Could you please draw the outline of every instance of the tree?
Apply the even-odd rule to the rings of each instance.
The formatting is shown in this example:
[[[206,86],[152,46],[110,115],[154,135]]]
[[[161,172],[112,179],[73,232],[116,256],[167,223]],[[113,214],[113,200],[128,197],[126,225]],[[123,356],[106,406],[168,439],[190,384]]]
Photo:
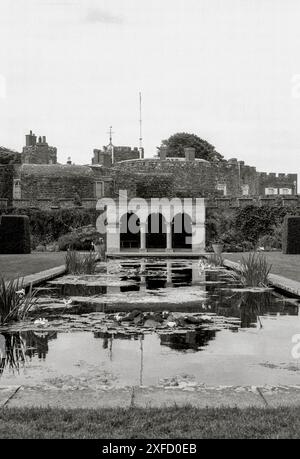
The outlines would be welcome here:
[[[17,164],[21,163],[21,155],[20,153],[9,150],[6,148],[0,146],[0,164],[2,165],[13,164]]]
[[[159,150],[162,148],[166,148],[166,157],[185,157],[184,148],[187,147],[195,147],[195,157],[197,158],[204,159],[210,161],[219,161],[223,159],[223,156],[216,151],[214,146],[194,134],[186,133],[177,133],[171,136],[166,140],[162,141]]]

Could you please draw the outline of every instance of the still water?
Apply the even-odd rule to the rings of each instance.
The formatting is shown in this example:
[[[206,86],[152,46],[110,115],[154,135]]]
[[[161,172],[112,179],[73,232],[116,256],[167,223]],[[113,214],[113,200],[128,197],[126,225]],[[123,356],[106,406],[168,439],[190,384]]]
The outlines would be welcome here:
[[[292,337],[300,332],[300,323],[297,300],[286,298],[274,292],[261,292],[237,291],[237,282],[224,270],[199,270],[195,262],[184,260],[163,263],[155,260],[142,266],[139,262],[115,262],[107,266],[107,270],[98,275],[117,281],[131,281],[125,286],[116,282],[113,290],[101,280],[100,309],[105,303],[106,312],[110,313],[122,309],[128,294],[147,295],[151,292],[159,298],[152,306],[162,310],[168,306],[169,311],[193,312],[210,316],[211,322],[192,329],[152,330],[140,330],[137,326],[135,333],[119,330],[100,330],[92,327],[87,331],[65,331],[29,330],[12,333],[7,330],[0,333],[0,385],[9,384],[61,389],[108,388],[132,385],[151,386],[161,385],[172,386],[183,380],[195,385],[296,385],[300,384],[300,362],[292,357]],[[172,303],[165,298],[160,305],[159,296],[167,290],[178,292],[182,301]],[[81,304],[71,310],[78,319],[81,313],[90,313],[92,318],[100,305],[88,310]],[[189,288],[199,293],[199,297],[185,303],[184,294]],[[91,285],[80,286],[80,294],[89,297]],[[130,308],[137,309],[146,303],[131,301]],[[116,288],[124,298],[124,303],[116,300]],[[61,283],[52,296],[61,295]],[[51,311],[47,316],[51,325]],[[97,285],[92,285],[97,296]],[[92,282],[97,284],[94,275]],[[73,286],[75,295],[77,286]]]

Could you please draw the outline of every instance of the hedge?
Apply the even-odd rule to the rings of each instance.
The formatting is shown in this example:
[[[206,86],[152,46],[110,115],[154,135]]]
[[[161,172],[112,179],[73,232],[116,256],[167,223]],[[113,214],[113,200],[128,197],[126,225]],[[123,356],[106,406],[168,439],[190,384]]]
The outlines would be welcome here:
[[[0,254],[26,254],[30,253],[31,249],[30,235],[29,222],[29,217],[22,215],[23,216],[9,215],[9,216],[3,214],[0,218]]]
[[[285,218],[283,227],[282,248],[284,254],[300,254],[300,216],[289,216]]]
[[[29,219],[31,233],[34,241],[34,245],[41,243],[50,243],[56,240],[61,236],[72,231],[76,228],[89,225],[95,225],[97,217],[100,213],[95,209],[76,208],[70,209],[45,210],[32,208],[7,208],[0,210],[1,214],[12,214],[27,215]]]
[[[263,236],[274,236],[274,229],[277,228],[277,233],[286,215],[300,215],[299,208],[292,208],[280,206],[266,206],[260,207],[251,205],[243,208],[231,209],[226,208],[222,209],[216,209],[208,208],[206,211],[206,246],[210,247],[211,242],[217,237],[221,237],[225,245],[225,250],[238,251],[248,250],[255,247]],[[45,210],[30,208],[16,209],[8,208],[6,209],[0,209],[0,213],[9,215],[11,214],[28,215],[30,227],[33,243],[33,247],[41,243],[46,244],[56,241],[62,236],[68,233],[72,233],[75,229],[90,225],[95,225],[99,212],[95,209],[76,208],[69,209]]]
[[[286,215],[300,215],[300,211],[298,207],[270,206],[264,206],[260,207],[251,205],[243,208],[232,209],[228,208],[220,209],[213,209],[207,208],[206,213],[206,246],[209,248],[212,241],[219,237],[225,245],[224,249],[227,251],[247,251],[255,248],[260,242],[264,236],[269,236],[274,237],[274,248],[278,249],[278,234],[281,233],[281,226]],[[279,236],[280,243],[281,236]]]

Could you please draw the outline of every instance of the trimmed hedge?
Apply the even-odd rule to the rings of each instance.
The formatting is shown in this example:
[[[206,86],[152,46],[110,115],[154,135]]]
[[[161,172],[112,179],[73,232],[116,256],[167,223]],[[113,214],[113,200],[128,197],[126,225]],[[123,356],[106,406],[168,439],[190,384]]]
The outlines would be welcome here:
[[[300,216],[289,216],[284,219],[283,231],[282,242],[282,249],[284,254],[300,254]]]
[[[30,233],[29,220],[28,216],[6,215],[0,217],[0,254],[27,254],[31,252]]]
[[[70,232],[79,227],[90,225],[95,225],[99,212],[95,209],[76,208],[70,209],[45,210],[33,208],[7,208],[5,209],[0,209],[0,213],[9,215],[12,214],[26,215],[29,217],[33,246],[34,247],[40,244],[49,244],[58,240],[59,237]]]

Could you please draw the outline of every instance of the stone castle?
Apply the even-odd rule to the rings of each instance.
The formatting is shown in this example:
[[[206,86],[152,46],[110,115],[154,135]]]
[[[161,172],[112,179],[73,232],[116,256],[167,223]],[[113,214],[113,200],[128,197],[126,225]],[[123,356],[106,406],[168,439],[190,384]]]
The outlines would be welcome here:
[[[225,206],[234,207],[252,203],[262,204],[279,203],[284,205],[299,204],[297,193],[297,174],[270,173],[258,172],[255,168],[235,159],[208,162],[202,159],[195,158],[195,149],[186,148],[182,157],[167,157],[164,148],[160,149],[159,154],[151,158],[145,158],[143,149],[121,146],[113,146],[112,143],[102,149],[94,149],[91,165],[74,165],[70,160],[64,165],[57,163],[57,148],[48,145],[45,136],[37,136],[30,131],[26,138],[26,143],[21,153],[0,147],[0,207],[33,207],[47,209],[67,208],[79,206],[95,208],[97,200],[102,197],[118,198],[119,190],[127,190],[128,197],[141,197],[145,198],[158,197],[193,197],[203,197],[206,201],[206,206]]]

